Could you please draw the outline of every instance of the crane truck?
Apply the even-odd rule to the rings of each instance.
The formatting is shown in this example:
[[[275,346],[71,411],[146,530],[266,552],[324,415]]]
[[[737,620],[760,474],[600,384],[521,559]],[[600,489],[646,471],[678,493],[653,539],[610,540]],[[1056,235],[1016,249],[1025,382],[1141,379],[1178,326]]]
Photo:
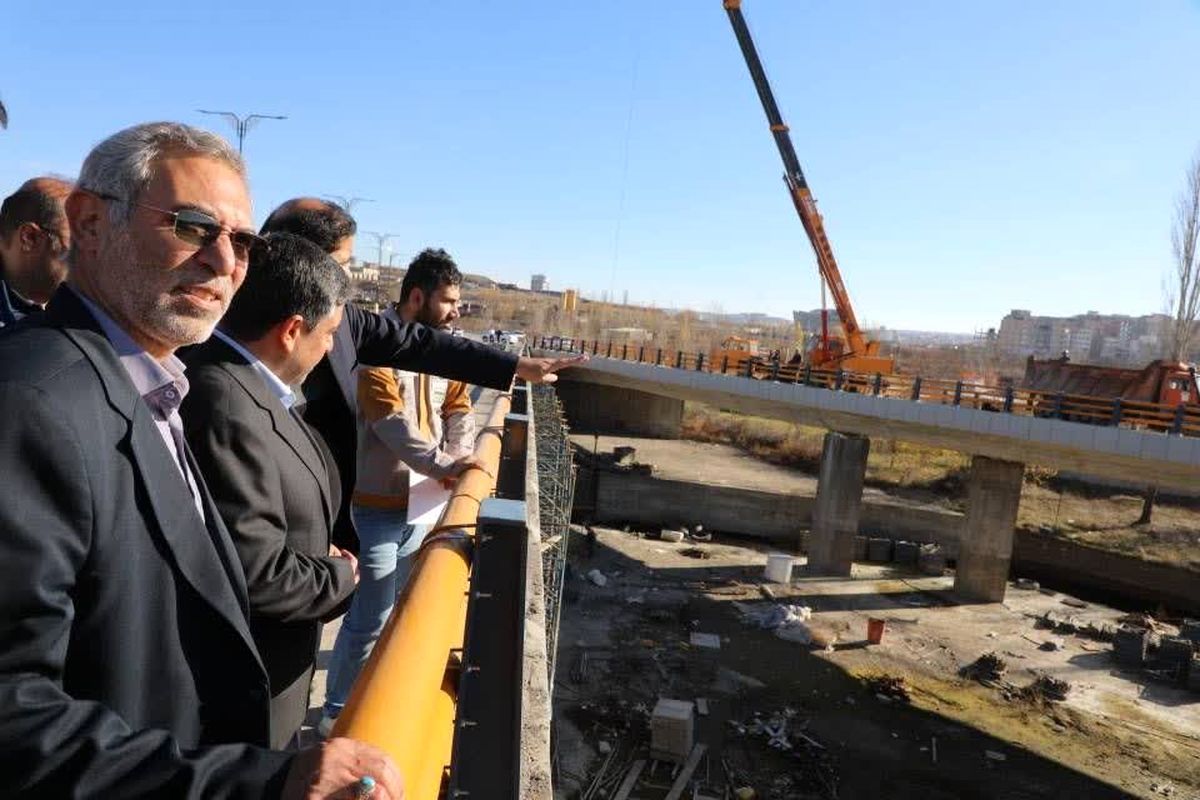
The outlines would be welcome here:
[[[894,371],[894,359],[881,354],[880,342],[867,339],[859,325],[814,199],[791,141],[789,129],[783,120],[740,7],[742,0],[722,0],[768,120],[769,126],[785,167],[784,181],[815,254],[821,279],[831,293],[843,333],[840,337],[829,333],[828,314],[823,309],[821,333],[808,353],[808,365],[815,369],[840,370],[859,373],[891,375]]]

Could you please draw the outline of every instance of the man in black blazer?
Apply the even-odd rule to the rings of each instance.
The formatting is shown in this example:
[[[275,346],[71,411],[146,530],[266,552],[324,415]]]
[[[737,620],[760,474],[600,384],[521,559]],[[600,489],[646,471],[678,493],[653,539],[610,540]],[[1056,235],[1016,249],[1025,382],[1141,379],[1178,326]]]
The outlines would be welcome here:
[[[252,633],[271,681],[271,745],[281,749],[293,742],[306,714],[322,623],[344,612],[358,579],[354,555],[330,550],[330,534],[340,498],[340,484],[331,485],[328,451],[293,408],[296,398],[293,390],[330,348],[349,291],[349,278],[317,245],[291,234],[275,233],[251,254],[247,277],[211,339],[186,354],[190,390],[182,408],[185,434],[246,572]]]
[[[357,413],[355,369],[358,365],[400,368],[502,390],[509,388],[515,375],[531,382],[554,382],[557,371],[583,360],[585,356],[556,359],[520,357],[416,323],[405,323],[347,304],[329,355],[318,364],[304,384],[305,418],[322,436],[333,453],[341,477],[342,499],[334,529],[334,544],[358,552],[358,539],[349,509],[356,478],[356,423]],[[311,240],[344,266],[348,268],[357,227],[353,218],[341,207],[317,198],[305,197],[290,199],[272,212],[262,227],[261,233],[290,232]]]
[[[364,772],[379,781],[375,797],[396,798],[402,790],[393,764],[375,748],[342,738],[297,754],[267,750],[269,735],[268,679],[247,625],[247,589],[230,537],[183,440],[177,408],[188,387],[175,348],[207,338],[245,274],[249,244],[250,204],[241,159],[222,138],[180,124],[156,123],[125,129],[96,146],[83,164],[78,188],[66,200],[73,248],[70,284],[59,289],[44,312],[0,331],[0,710],[0,795],[7,798],[344,797]]]

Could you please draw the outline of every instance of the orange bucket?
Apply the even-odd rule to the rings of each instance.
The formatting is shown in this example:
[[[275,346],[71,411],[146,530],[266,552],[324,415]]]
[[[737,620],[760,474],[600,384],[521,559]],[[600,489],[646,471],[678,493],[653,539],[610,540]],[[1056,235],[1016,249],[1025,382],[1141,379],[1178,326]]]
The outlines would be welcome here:
[[[886,626],[886,620],[875,618],[869,618],[867,625],[867,639],[868,643],[873,645],[880,644],[882,640]]]

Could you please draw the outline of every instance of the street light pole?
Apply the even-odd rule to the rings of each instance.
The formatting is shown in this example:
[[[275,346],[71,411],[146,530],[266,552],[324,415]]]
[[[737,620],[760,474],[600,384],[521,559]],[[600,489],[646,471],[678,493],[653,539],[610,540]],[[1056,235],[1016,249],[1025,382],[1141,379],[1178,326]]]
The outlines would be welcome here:
[[[243,117],[229,111],[217,111],[198,109],[198,113],[221,116],[228,120],[234,127],[237,135],[239,156],[243,151],[244,139],[251,128],[261,119],[286,120],[287,116],[252,113]]]
[[[368,235],[374,236],[376,239],[378,250],[378,256],[377,265],[381,267],[383,266],[383,251],[385,243],[390,239],[395,237],[396,234],[368,231]]]
[[[348,197],[338,195],[326,194],[323,198],[333,201],[349,214],[355,205],[361,202],[375,202],[372,199],[358,196]]]

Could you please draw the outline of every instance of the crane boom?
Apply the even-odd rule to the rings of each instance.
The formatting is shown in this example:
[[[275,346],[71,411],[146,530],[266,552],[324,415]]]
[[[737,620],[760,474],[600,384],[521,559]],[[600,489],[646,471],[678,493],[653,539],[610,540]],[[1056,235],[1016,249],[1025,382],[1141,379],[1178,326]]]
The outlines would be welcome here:
[[[802,170],[791,139],[788,126],[784,123],[749,30],[740,8],[741,0],[722,0],[769,123],[770,128],[785,167],[784,180],[815,254],[821,277],[831,293],[841,324],[849,355],[875,354],[876,348],[869,346],[860,328],[823,225],[823,221]]]

